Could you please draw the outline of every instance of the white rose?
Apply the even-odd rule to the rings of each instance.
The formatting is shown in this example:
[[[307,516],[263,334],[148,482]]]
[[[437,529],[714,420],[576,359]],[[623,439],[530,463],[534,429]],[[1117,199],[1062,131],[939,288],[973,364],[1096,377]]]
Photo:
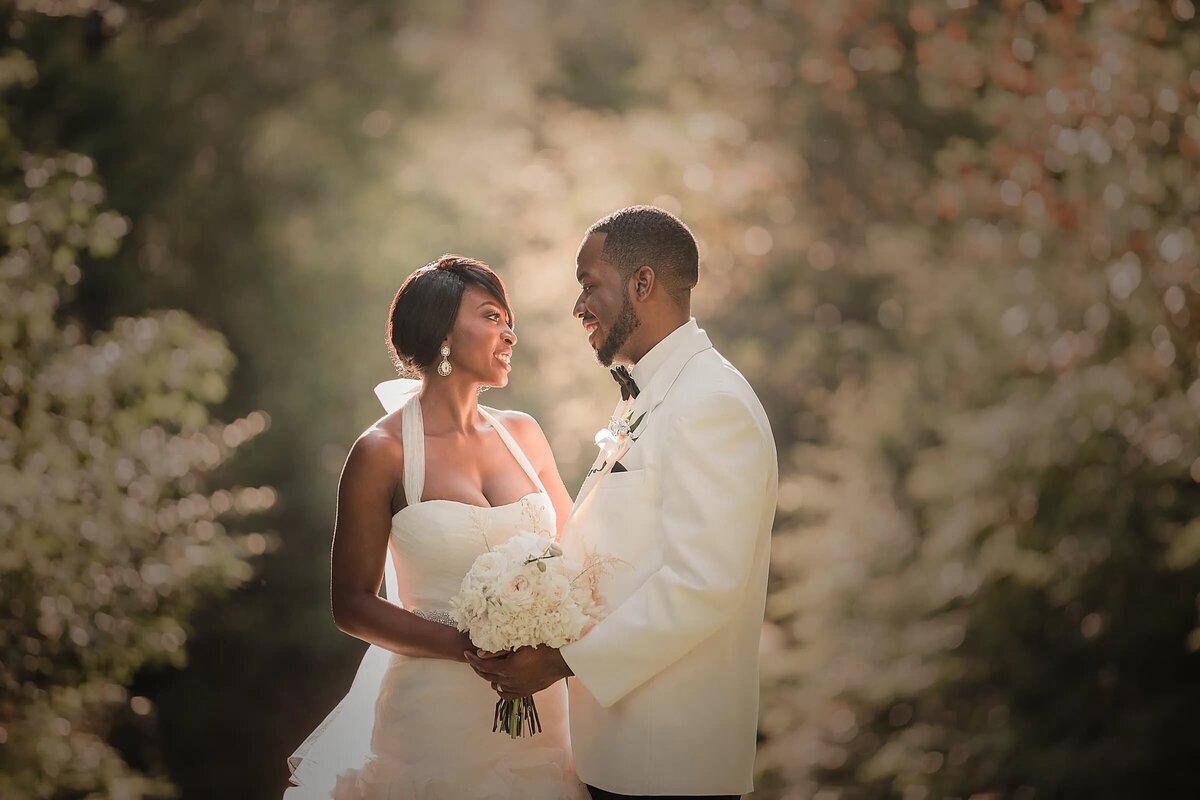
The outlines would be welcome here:
[[[519,574],[510,578],[504,587],[502,598],[507,607],[517,612],[526,611],[532,606],[535,600],[529,579],[524,575]]]
[[[531,555],[540,555],[541,549],[538,535],[530,531],[522,531],[515,534],[503,543],[497,550],[504,553],[513,561],[523,561]]]
[[[505,558],[498,552],[493,551],[484,553],[477,557],[470,570],[467,577],[472,581],[474,585],[479,587],[491,585],[501,576],[505,568]]]

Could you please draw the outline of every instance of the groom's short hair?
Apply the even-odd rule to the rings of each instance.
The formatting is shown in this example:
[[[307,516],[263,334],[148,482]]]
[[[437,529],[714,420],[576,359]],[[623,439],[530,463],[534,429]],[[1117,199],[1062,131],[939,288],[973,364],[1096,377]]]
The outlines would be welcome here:
[[[651,267],[668,292],[677,299],[695,287],[698,281],[698,250],[695,238],[689,228],[674,215],[658,207],[646,205],[635,205],[617,211],[596,222],[588,229],[587,234],[600,233],[606,234],[600,257],[614,266],[626,277],[643,265]]]
[[[487,264],[472,258],[454,254],[448,254],[416,270],[406,278],[394,296],[389,313],[387,332],[389,353],[399,374],[406,376],[422,374],[432,366],[439,354],[440,346],[453,327],[466,288],[470,285],[476,286],[494,298],[504,311],[510,326],[515,323],[504,282]]]

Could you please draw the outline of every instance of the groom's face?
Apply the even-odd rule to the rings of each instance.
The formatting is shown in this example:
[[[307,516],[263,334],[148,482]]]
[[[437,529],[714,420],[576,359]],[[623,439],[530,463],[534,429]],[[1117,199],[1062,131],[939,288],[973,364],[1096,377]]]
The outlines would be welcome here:
[[[598,360],[603,366],[610,366],[614,360],[624,360],[623,348],[640,323],[628,291],[628,279],[623,277],[619,269],[601,258],[606,233],[590,234],[581,245],[577,258],[577,277],[581,290],[572,313],[581,321]]]

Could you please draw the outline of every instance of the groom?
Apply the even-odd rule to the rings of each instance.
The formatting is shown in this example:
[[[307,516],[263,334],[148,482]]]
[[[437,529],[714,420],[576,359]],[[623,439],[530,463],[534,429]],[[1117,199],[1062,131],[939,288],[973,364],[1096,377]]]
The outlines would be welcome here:
[[[690,230],[672,214],[652,206],[634,206],[613,213],[590,227],[578,252],[576,276],[582,288],[574,309],[601,364],[615,368],[622,395],[601,452],[580,492],[564,535],[567,550],[620,559],[598,578],[597,591],[609,614],[580,640],[562,648],[524,648],[502,658],[471,658],[475,670],[506,698],[530,695],[569,675],[570,731],[577,771],[594,798],[699,796],[734,797],[752,790],[759,694],[758,649],[766,592],[771,530],[776,506],[777,460],[771,430],[761,404],[741,374],[717,352],[690,314],[690,294],[698,279],[698,251]]]

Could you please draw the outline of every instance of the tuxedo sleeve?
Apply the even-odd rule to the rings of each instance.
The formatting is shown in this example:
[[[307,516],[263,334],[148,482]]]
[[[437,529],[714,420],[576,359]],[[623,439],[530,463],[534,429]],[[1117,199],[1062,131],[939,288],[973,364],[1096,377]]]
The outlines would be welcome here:
[[[610,706],[675,662],[724,625],[743,599],[757,548],[768,544],[758,542],[764,503],[773,468],[773,450],[750,409],[741,399],[727,393],[705,398],[688,411],[670,420],[661,466],[661,505],[655,516],[663,546],[663,565],[580,640],[561,648],[561,654],[575,676],[602,706]]]

